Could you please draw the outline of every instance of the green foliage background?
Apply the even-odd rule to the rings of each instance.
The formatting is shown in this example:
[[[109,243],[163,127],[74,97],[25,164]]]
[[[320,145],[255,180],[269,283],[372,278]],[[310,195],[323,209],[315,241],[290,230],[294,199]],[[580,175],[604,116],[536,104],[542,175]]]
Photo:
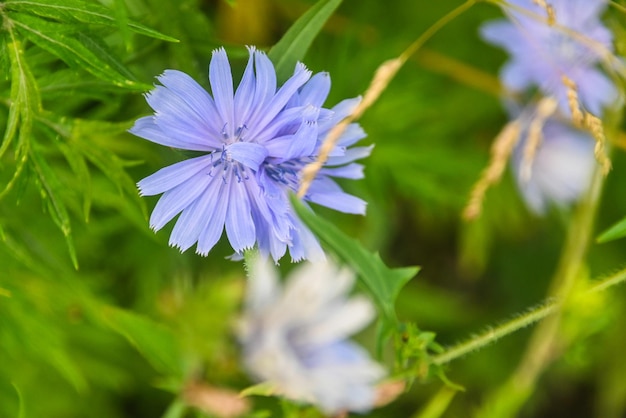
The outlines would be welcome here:
[[[184,156],[125,133],[136,118],[150,113],[142,95],[165,68],[181,69],[208,88],[207,71],[212,49],[225,45],[236,75],[242,72],[249,44],[268,50],[314,2],[302,0],[4,0],[0,0],[0,273],[0,417],[103,417],[208,416],[184,405],[184,386],[195,379],[239,391],[251,385],[240,365],[238,347],[231,333],[246,282],[242,265],[223,259],[232,253],[225,239],[205,258],[167,247],[171,225],[154,235],[146,219],[157,198],[139,199],[135,182]],[[472,186],[487,162],[490,144],[506,120],[498,96],[497,72],[506,55],[479,40],[476,29],[483,21],[502,15],[498,7],[480,2],[445,27],[408,62],[361,121],[375,150],[366,163],[366,179],[344,187],[369,201],[367,217],[355,217],[315,208],[322,218],[375,253],[391,267],[421,266],[421,273],[400,290],[395,312],[380,309],[389,321],[407,324],[407,335],[428,340],[434,331],[438,345],[448,346],[543,301],[558,260],[571,214],[557,211],[540,220],[527,212],[508,174],[487,196],[483,217],[469,224],[459,218]],[[622,417],[626,412],[626,364],[624,360],[626,308],[624,289],[618,288],[580,300],[563,321],[566,349],[546,373],[520,415],[528,417]],[[303,60],[313,71],[330,71],[333,84],[328,104],[363,93],[379,64],[395,56],[461,1],[406,1],[344,0],[313,41]],[[379,417],[469,417],[517,366],[530,333],[525,330],[437,370],[420,371],[419,355],[411,372],[416,381],[397,401],[370,414]],[[626,198],[620,187],[626,177],[624,153],[616,146],[594,233],[595,237],[626,215]],[[624,265],[625,243],[619,240],[591,246],[587,268],[590,278],[608,274]],[[418,415],[445,384],[438,376],[443,369],[450,380],[463,387],[442,415]],[[262,397],[252,397],[256,410],[248,416],[317,416],[315,412]],[[393,339],[386,339],[380,354],[391,370],[397,355],[403,360],[438,346],[429,342],[409,354],[394,354]],[[624,13],[612,7],[605,20],[615,30],[617,48],[625,48]],[[381,275],[401,275],[388,287],[391,298],[412,274],[406,270],[391,270],[380,264]],[[359,338],[375,352],[374,327]],[[619,125],[610,136],[620,138]],[[280,268],[290,270],[286,258]],[[285,49],[271,52],[284,57]]]

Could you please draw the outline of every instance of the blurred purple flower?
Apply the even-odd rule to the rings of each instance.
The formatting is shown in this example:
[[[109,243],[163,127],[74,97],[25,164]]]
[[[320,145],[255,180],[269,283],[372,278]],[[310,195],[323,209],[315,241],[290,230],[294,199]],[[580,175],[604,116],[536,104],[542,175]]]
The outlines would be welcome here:
[[[608,4],[607,0],[554,0],[548,1],[555,13],[555,25],[549,25],[545,20],[547,11],[532,0],[508,0],[509,6],[504,6],[509,19],[489,22],[482,26],[481,35],[486,41],[502,47],[512,55],[501,71],[501,79],[508,88],[515,91],[521,91],[535,85],[546,95],[553,96],[558,100],[560,109],[566,114],[570,114],[567,96],[567,88],[562,81],[565,75],[576,84],[580,101],[584,108],[594,114],[600,116],[603,108],[616,100],[618,96],[616,86],[595,66],[601,61],[602,49],[612,51],[612,33],[601,23],[600,16]],[[531,15],[526,14],[515,7],[527,10]]]
[[[523,140],[519,142],[513,152],[511,160],[514,176],[525,202],[532,211],[539,215],[545,214],[550,206],[565,207],[577,201],[588,188],[596,165],[594,154],[595,141],[589,133],[553,119],[549,119],[543,127],[542,140],[536,151],[532,164],[529,178],[525,178],[522,174],[523,152],[526,142],[526,132],[522,132]]]
[[[345,410],[360,412],[365,412],[373,407],[376,397],[376,384],[385,374],[383,368],[371,359],[365,350],[346,339],[352,334],[361,329],[373,319],[375,311],[371,303],[361,295],[347,299],[347,294],[353,286],[354,276],[349,270],[339,270],[332,264],[325,262],[304,264],[296,268],[284,287],[280,287],[276,271],[266,260],[257,257],[251,265],[245,312],[239,324],[238,335],[244,349],[244,362],[247,368],[257,379],[270,385],[275,392],[293,400],[314,404],[328,414],[335,414]]]
[[[298,63],[292,76],[277,90],[275,68],[265,54],[250,47],[250,56],[239,87],[234,92],[230,65],[224,49],[214,50],[208,73],[213,96],[186,74],[175,70],[167,70],[158,78],[161,84],[145,96],[155,114],[138,120],[129,132],[155,143],[183,150],[197,151],[205,154],[169,166],[140,181],[138,186],[142,195],[163,194],[151,214],[150,225],[156,232],[180,213],[168,243],[184,251],[197,242],[196,252],[205,256],[221,237],[224,227],[230,243],[238,255],[257,244],[263,256],[271,255],[276,262],[289,250],[293,260],[324,258],[317,240],[295,215],[288,199],[288,192],[298,190],[301,169],[316,158],[321,142],[330,129],[350,113],[361,98],[344,100],[330,110],[322,107],[330,89],[330,78],[327,73],[312,74],[303,64]],[[353,162],[370,154],[371,147],[349,147],[366,136],[359,124],[351,124],[304,198],[309,201],[347,213],[364,214],[366,203],[360,199],[344,192],[330,177],[356,179],[363,177],[362,166]]]

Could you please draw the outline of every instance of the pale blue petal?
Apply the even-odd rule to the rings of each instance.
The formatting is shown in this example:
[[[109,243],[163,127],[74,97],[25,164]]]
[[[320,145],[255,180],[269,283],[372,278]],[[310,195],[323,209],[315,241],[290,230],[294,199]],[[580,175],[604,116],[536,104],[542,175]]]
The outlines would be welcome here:
[[[317,178],[312,184],[306,196],[307,200],[312,202],[344,213],[361,214],[365,214],[366,208],[366,202],[361,199],[343,192],[339,186],[331,180],[327,178]]]
[[[156,231],[160,229],[179,213],[193,202],[200,194],[204,192],[211,180],[211,176],[205,175],[196,175],[187,181],[164,193],[157,203],[150,217],[150,227]]]
[[[290,255],[293,262],[297,262],[305,259],[315,263],[324,261],[326,258],[324,252],[317,239],[312,233],[299,219],[294,217],[294,223],[293,238],[292,242],[289,246]]]
[[[355,97],[357,98],[347,99],[343,100],[332,108],[333,113],[331,117],[323,121],[318,121],[319,125],[320,132],[326,132],[329,130],[346,117],[351,114],[351,113],[361,101],[361,97]]]
[[[259,114],[255,114],[251,121],[250,136],[254,137],[269,124],[284,107],[291,96],[296,93],[301,86],[310,78],[311,72],[302,64],[299,62],[294,73],[276,93],[270,102],[264,107],[263,112]]]
[[[170,237],[169,244],[178,248],[183,252],[185,251],[198,241],[200,235],[206,227],[216,208],[217,202],[220,198],[219,193],[223,180],[219,177],[212,177],[211,181],[204,192],[188,207],[184,209],[177,221],[173,229]]]
[[[159,194],[167,191],[187,181],[206,169],[206,175],[209,172],[211,163],[211,156],[207,155],[186,160],[180,162],[166,167],[143,179],[137,184],[140,191],[140,195],[147,196]]]
[[[281,131],[284,131],[286,126],[297,125],[296,130],[301,122],[303,113],[305,108],[303,107],[297,107],[284,110],[258,134],[254,137],[255,141],[269,147],[274,140],[278,135],[282,136]],[[295,133],[295,129],[291,133],[291,134]],[[275,156],[280,157],[280,154]]]
[[[318,126],[316,120],[319,113],[317,108],[310,106],[304,111],[303,117],[303,121],[299,129],[293,136],[287,147],[283,149],[282,156],[282,160],[289,160],[294,158],[307,157],[313,155],[317,142]]]
[[[253,110],[256,79],[254,73],[254,63],[255,47],[249,47],[248,49],[250,56],[239,85],[235,93],[234,102],[236,129],[246,124]]]
[[[205,89],[189,76],[183,72],[175,70],[165,70],[163,74],[157,79],[173,93],[185,102],[190,111],[194,112],[200,120],[205,121],[212,126],[214,132],[219,132],[221,129],[216,108],[212,98]]]
[[[230,65],[225,51],[222,47],[213,51],[212,58],[209,67],[209,78],[214,99],[218,112],[223,122],[223,128],[228,134],[228,136],[233,136],[236,128],[234,121],[234,103],[232,77]]]
[[[320,174],[335,177],[345,178],[352,179],[360,179],[364,177],[363,168],[361,164],[353,163],[351,164],[334,168],[324,168],[320,170]]]
[[[148,102],[155,111],[154,122],[162,130],[165,135],[177,138],[178,141],[189,144],[185,149],[193,147],[203,146],[203,149],[213,149],[219,146],[219,138],[212,124],[205,119],[201,119],[198,115],[195,110],[191,109],[186,102],[167,88],[162,86],[156,86],[154,90],[147,94],[146,98]]]
[[[224,227],[227,209],[230,197],[230,188],[227,183],[220,178],[218,178],[219,190],[217,193],[217,198],[214,203],[214,210],[209,218],[206,219],[206,225],[198,238],[198,243],[196,248],[196,252],[205,257],[218,241],[222,234]],[[230,182],[235,181],[232,177],[226,181]]]
[[[234,250],[238,253],[253,247],[256,240],[256,230],[254,222],[252,218],[250,202],[245,186],[245,182],[230,181],[230,196],[227,214],[226,215],[226,232],[230,243]]]
[[[375,145],[371,145],[366,147],[357,147],[346,150],[344,155],[329,158],[326,165],[329,166],[333,166],[346,164],[365,157],[369,156],[371,152]]]
[[[354,144],[367,136],[365,132],[359,124],[355,123],[349,124],[344,132],[338,141],[338,145],[344,147],[348,147]]]
[[[619,95],[618,90],[614,83],[606,76],[598,70],[593,69],[587,72],[578,80],[579,98],[582,104],[594,115],[602,115],[604,107],[617,101]]]
[[[264,111],[265,107],[271,100],[276,92],[277,83],[275,71],[273,65],[265,53],[260,51],[255,51],[254,58],[255,58],[256,78],[256,83],[255,87],[253,113],[252,118]]]
[[[331,85],[330,75],[326,72],[316,73],[301,89],[299,95],[300,101],[300,105],[311,105],[317,107],[322,107],[329,93]]]
[[[226,154],[231,158],[249,168],[256,171],[268,155],[267,149],[263,146],[255,143],[247,142],[235,142],[226,147],[225,150]]]
[[[198,141],[192,142],[189,137],[185,138],[182,140],[177,136],[166,135],[160,127],[154,122],[155,118],[154,116],[146,116],[137,120],[134,125],[129,131],[132,134],[155,143],[162,145],[179,149],[198,151],[209,151],[214,148],[208,145],[207,141],[199,142]]]

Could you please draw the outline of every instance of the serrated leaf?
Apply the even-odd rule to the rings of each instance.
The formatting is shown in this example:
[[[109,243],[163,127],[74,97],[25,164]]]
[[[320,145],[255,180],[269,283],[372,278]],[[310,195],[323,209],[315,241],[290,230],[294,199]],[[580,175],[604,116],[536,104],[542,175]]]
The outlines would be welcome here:
[[[31,161],[41,187],[42,196],[47,203],[50,214],[54,222],[61,230],[65,238],[69,253],[72,261],[75,268],[78,269],[78,261],[72,235],[70,218],[65,204],[59,196],[63,187],[54,172],[48,165],[45,159],[37,152],[33,151],[31,154]]]
[[[105,174],[118,188],[121,193],[125,193],[134,198],[145,213],[145,206],[138,193],[135,182],[126,172],[125,167],[127,164],[114,153],[102,147],[95,143],[86,140],[86,138],[93,138],[94,134],[106,136],[116,135],[128,129],[127,124],[116,124],[104,122],[83,120],[75,120],[72,127],[71,140],[71,146],[76,147],[82,154]]]
[[[25,59],[21,44],[16,38],[13,30],[8,30],[12,41],[7,45],[11,67],[11,91],[10,95],[12,103],[10,107],[7,124],[0,149],[0,157],[6,152],[19,130],[19,134],[15,150],[16,168],[12,178],[0,192],[0,199],[4,196],[13,188],[26,166],[28,160],[30,147],[30,137],[32,129],[33,113],[38,112],[41,106],[37,85]]]
[[[295,210],[300,218],[322,242],[329,249],[339,257],[358,273],[360,283],[364,286],[385,317],[387,324],[394,325],[398,323],[394,307],[395,301],[402,287],[418,273],[419,267],[396,268],[392,269],[386,266],[377,253],[372,253],[364,248],[359,242],[352,238],[347,236],[333,224],[317,216],[292,195],[291,199]]]
[[[152,87],[137,82],[131,79],[130,73],[114,56],[103,43],[96,42],[87,35],[77,30],[70,32],[70,25],[55,23],[33,16],[18,13],[12,15],[12,21],[21,33],[33,42],[62,60],[71,67],[84,69],[97,77],[122,87],[142,90],[146,90]]]
[[[601,233],[597,240],[598,243],[604,243],[618,239],[626,236],[626,218],[624,218]]]
[[[279,81],[284,81],[291,75],[297,62],[302,60],[311,44],[322,28],[328,19],[337,8],[341,4],[342,0],[321,0],[312,7],[295,22],[285,34],[278,43],[275,44],[268,53],[268,56],[274,64]]]
[[[62,142],[58,142],[57,146],[64,155],[76,177],[76,178],[80,179],[80,185],[83,198],[83,206],[82,204],[84,222],[88,222],[91,208],[92,196],[92,187],[91,176],[83,155],[73,148]]]
[[[96,37],[93,37],[84,32],[79,32],[75,34],[75,39],[87,48],[93,53],[98,56],[108,65],[115,71],[126,78],[128,80],[135,82],[136,80],[131,71],[120,61],[117,58],[110,50],[106,44]],[[142,89],[150,89],[153,87],[149,85],[143,85]]]
[[[157,371],[169,376],[182,376],[181,359],[180,349],[174,333],[169,329],[144,316],[112,306],[106,306],[101,309],[100,318],[112,329],[128,340]]]
[[[100,5],[76,0],[64,0],[63,2],[48,0],[9,0],[4,2],[5,7],[10,11],[24,12],[29,13],[43,17],[55,19],[64,22],[78,22],[103,25],[112,27],[119,26],[117,19],[110,9]],[[134,32],[140,34],[154,38],[172,42],[178,42],[178,40],[163,34],[131,20],[128,20],[128,28]]]

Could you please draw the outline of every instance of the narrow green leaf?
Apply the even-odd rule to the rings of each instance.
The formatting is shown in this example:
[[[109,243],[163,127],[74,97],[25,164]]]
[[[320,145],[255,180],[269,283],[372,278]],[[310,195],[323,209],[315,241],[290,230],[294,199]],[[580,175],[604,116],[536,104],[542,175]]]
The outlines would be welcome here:
[[[604,243],[621,238],[626,237],[626,218],[624,218],[601,233],[597,240],[598,243]]]
[[[117,135],[129,128],[124,124],[115,124],[97,121],[79,120],[75,120],[72,127],[71,140],[70,146],[72,146],[79,150],[82,154],[105,174],[118,188],[121,193],[125,193],[134,199],[145,214],[145,204],[141,199],[137,191],[136,183],[128,174],[125,169],[126,163],[113,152],[101,146],[97,141],[97,136],[108,136]]]
[[[278,80],[283,81],[287,79],[292,73],[297,62],[303,59],[308,49],[328,19],[337,8],[341,4],[342,0],[320,0],[295,22],[278,43],[274,45],[268,53],[268,57],[272,60],[276,69]]]
[[[176,398],[168,407],[166,411],[162,416],[162,418],[184,418],[188,409],[187,404],[183,400]]]
[[[40,104],[39,93],[33,76],[24,57],[24,53],[20,42],[14,39],[7,47],[11,69],[11,87],[10,98],[12,103],[10,107],[7,125],[0,148],[0,158],[4,154],[14,139],[21,121],[21,130],[30,130],[32,119],[31,113],[39,110]],[[23,145],[18,144],[16,151],[16,158],[25,155],[26,151]]]
[[[21,44],[16,38],[13,30],[8,30],[12,40],[8,46],[8,50],[11,66],[11,104],[6,128],[0,148],[0,157],[5,153],[14,139],[19,129],[19,134],[15,150],[16,168],[12,178],[0,192],[0,199],[4,196],[13,188],[26,166],[28,160],[30,147],[30,137],[32,129],[33,113],[40,110],[41,104],[36,83],[25,59]]]
[[[79,32],[74,35],[76,40],[87,48],[95,55],[99,57],[115,71],[126,78],[127,80],[136,81],[135,77],[132,73],[112,52],[106,44],[97,37],[94,37],[84,32]],[[153,87],[149,85],[143,85],[141,89],[150,89]]]
[[[18,398],[18,413],[17,418],[25,418],[26,416],[24,399],[22,391],[19,386],[16,385],[18,384],[12,383]]]
[[[137,82],[131,79],[130,73],[113,55],[104,44],[95,41],[84,33],[79,32],[69,33],[72,29],[71,25],[54,23],[40,18],[24,14],[13,14],[12,21],[21,33],[36,44],[45,49],[62,60],[71,67],[84,69],[97,77],[119,86],[133,89],[146,90],[152,87]]]
[[[120,33],[126,47],[126,51],[130,51],[132,48],[130,33],[128,24],[129,24],[128,12],[126,2],[125,0],[114,0],[113,5],[116,19]]]
[[[85,222],[89,222],[89,217],[91,208],[92,196],[92,184],[90,172],[83,155],[74,148],[63,142],[57,142],[58,149],[62,152],[69,164],[76,177],[80,180],[81,193],[83,197],[83,203],[82,207],[83,211],[83,217]]]
[[[173,332],[164,326],[144,316],[112,306],[106,306],[101,309],[99,317],[105,324],[128,340],[157,371],[169,376],[182,376],[180,348]]]
[[[291,200],[297,214],[321,241],[329,249],[339,257],[358,273],[360,281],[380,309],[389,325],[397,325],[397,320],[394,307],[395,301],[402,287],[420,271],[418,267],[397,268],[393,269],[386,266],[377,253],[372,253],[367,250],[356,240],[347,236],[333,224],[317,216],[292,195]]]
[[[85,2],[78,0],[63,0],[63,2],[52,0],[9,0],[4,2],[5,6],[9,12],[13,11],[29,13],[43,17],[55,19],[61,22],[78,22],[103,25],[112,27],[119,26],[116,15],[113,14],[111,10],[98,4]],[[134,21],[128,20],[128,28],[134,32],[140,34],[154,38],[172,42],[178,42],[178,40],[154,30]]]
[[[6,32],[0,32],[0,80],[9,80],[10,70],[10,61],[9,54],[7,46],[8,41],[7,39]]]
[[[37,152],[34,151],[31,154],[31,161],[41,187],[42,196],[48,205],[49,211],[55,224],[60,228],[65,238],[71,259],[75,268],[78,269],[78,261],[72,235],[70,218],[66,207],[60,196],[64,186],[63,187],[53,170],[49,166],[45,159]]]

